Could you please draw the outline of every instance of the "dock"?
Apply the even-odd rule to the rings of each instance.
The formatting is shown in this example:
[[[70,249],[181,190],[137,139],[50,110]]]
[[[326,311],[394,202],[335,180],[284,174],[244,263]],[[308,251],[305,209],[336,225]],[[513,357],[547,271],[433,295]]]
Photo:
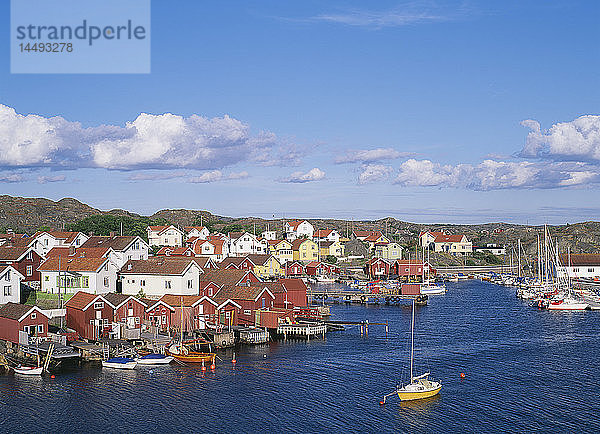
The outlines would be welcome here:
[[[287,340],[288,336],[301,337],[306,337],[309,341],[311,337],[318,337],[320,334],[324,338],[327,331],[327,325],[322,323],[317,324],[313,323],[309,324],[287,324],[283,323],[278,325],[277,330],[276,328],[278,334],[284,334],[284,340]]]
[[[426,296],[418,294],[378,293],[368,293],[356,290],[347,290],[326,288],[322,289],[318,289],[310,289],[306,292],[310,303],[314,304],[321,303],[344,303],[367,304],[399,304],[408,301],[420,299],[427,300]]]

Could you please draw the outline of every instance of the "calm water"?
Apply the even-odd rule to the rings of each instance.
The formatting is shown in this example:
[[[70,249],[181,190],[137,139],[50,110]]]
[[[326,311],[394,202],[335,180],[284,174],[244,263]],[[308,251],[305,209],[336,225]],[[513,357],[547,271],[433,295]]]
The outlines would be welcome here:
[[[403,404],[392,398],[384,408],[377,405],[383,394],[392,391],[396,382],[408,376],[408,338],[410,307],[368,307],[339,305],[331,308],[335,319],[389,321],[390,331],[386,339],[384,327],[371,326],[368,337],[361,337],[358,328],[352,327],[343,332],[329,333],[326,340],[283,342],[243,349],[234,369],[229,362],[220,362],[215,373],[202,376],[199,368],[173,366],[145,368],[130,372],[90,369],[56,375],[56,379],[25,379],[10,375],[0,376],[0,431],[69,432],[137,432],[160,431],[253,432],[322,432],[326,431],[407,432],[557,431],[598,431],[600,408],[597,373],[598,369],[600,312],[558,313],[536,310],[517,300],[513,290],[477,281],[449,284],[450,291],[444,296],[431,297],[429,306],[416,309],[417,371],[428,369],[444,383],[440,396],[426,402]]]

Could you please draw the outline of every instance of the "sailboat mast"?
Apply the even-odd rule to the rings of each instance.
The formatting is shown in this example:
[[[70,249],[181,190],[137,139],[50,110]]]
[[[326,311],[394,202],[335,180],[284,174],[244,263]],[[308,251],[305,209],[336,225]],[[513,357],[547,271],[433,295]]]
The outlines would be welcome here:
[[[415,307],[415,303],[413,298],[412,303],[412,309],[411,330],[411,342],[410,363],[410,381],[412,384],[413,380],[413,370],[414,348],[414,329]]]
[[[518,276],[520,279],[521,275],[521,241],[519,237],[518,242]]]
[[[540,264],[541,258],[540,245],[540,241],[539,232],[537,235],[537,276],[539,281],[541,282],[541,262]]]

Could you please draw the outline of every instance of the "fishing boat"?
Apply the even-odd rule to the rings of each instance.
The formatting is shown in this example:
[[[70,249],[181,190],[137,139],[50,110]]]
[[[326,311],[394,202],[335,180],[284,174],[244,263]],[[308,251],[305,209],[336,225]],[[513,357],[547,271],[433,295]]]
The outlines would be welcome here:
[[[110,358],[102,362],[102,368],[108,368],[119,369],[130,370],[134,369],[137,365],[137,361],[131,358],[121,357],[113,357],[115,358]]]
[[[180,342],[171,344],[166,351],[166,355],[174,358],[182,362],[189,363],[209,363],[214,364],[216,356],[216,354],[211,352],[206,353],[193,351],[184,344],[183,340],[184,326],[186,323],[184,320],[183,297],[181,299],[181,312],[180,335]]]
[[[168,356],[170,356],[182,362],[189,363],[214,363],[216,355],[215,353],[210,353],[196,352],[191,350],[187,347],[179,344],[172,344],[166,352]]]
[[[19,365],[19,366],[12,368],[15,373],[23,375],[33,376],[37,376],[42,375],[43,369],[43,367],[28,367]]]
[[[410,371],[410,383],[397,388],[396,392],[401,401],[410,401],[423,399],[431,397],[439,393],[442,387],[441,383],[433,380],[429,379],[430,373],[428,372],[418,376],[413,376],[414,354],[414,331],[415,305],[413,299],[412,308],[411,331]]]
[[[164,365],[168,364],[172,362],[174,358],[173,356],[166,355],[154,353],[151,353],[135,359],[138,364],[145,365]]]

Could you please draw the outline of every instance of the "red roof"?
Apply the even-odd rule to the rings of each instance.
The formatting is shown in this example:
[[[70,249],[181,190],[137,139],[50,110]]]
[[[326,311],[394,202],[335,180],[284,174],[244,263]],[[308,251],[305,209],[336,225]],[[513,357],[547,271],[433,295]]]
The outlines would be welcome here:
[[[367,236],[364,241],[371,242],[376,242],[381,238],[384,236],[380,233],[382,232],[374,232]]]
[[[83,291],[79,291],[69,299],[65,305],[65,307],[68,307],[80,310],[82,310],[87,306],[95,299],[99,296],[97,295],[88,293]]]
[[[439,234],[441,235],[437,235],[434,242],[437,243],[449,242],[452,243],[460,243],[465,235],[456,234],[458,235],[453,235]]]
[[[73,256],[61,257],[58,256],[54,257],[50,257],[39,266],[38,271],[61,271],[86,272],[97,272],[108,260],[107,258],[89,257],[79,257]],[[59,269],[59,261],[60,263],[60,270]]]
[[[321,230],[317,230],[314,234],[314,237],[321,238],[329,236],[333,231],[334,230],[328,229],[319,229]]]
[[[287,223],[294,231],[296,231],[299,225],[306,221],[307,220],[297,220],[288,222]]]

